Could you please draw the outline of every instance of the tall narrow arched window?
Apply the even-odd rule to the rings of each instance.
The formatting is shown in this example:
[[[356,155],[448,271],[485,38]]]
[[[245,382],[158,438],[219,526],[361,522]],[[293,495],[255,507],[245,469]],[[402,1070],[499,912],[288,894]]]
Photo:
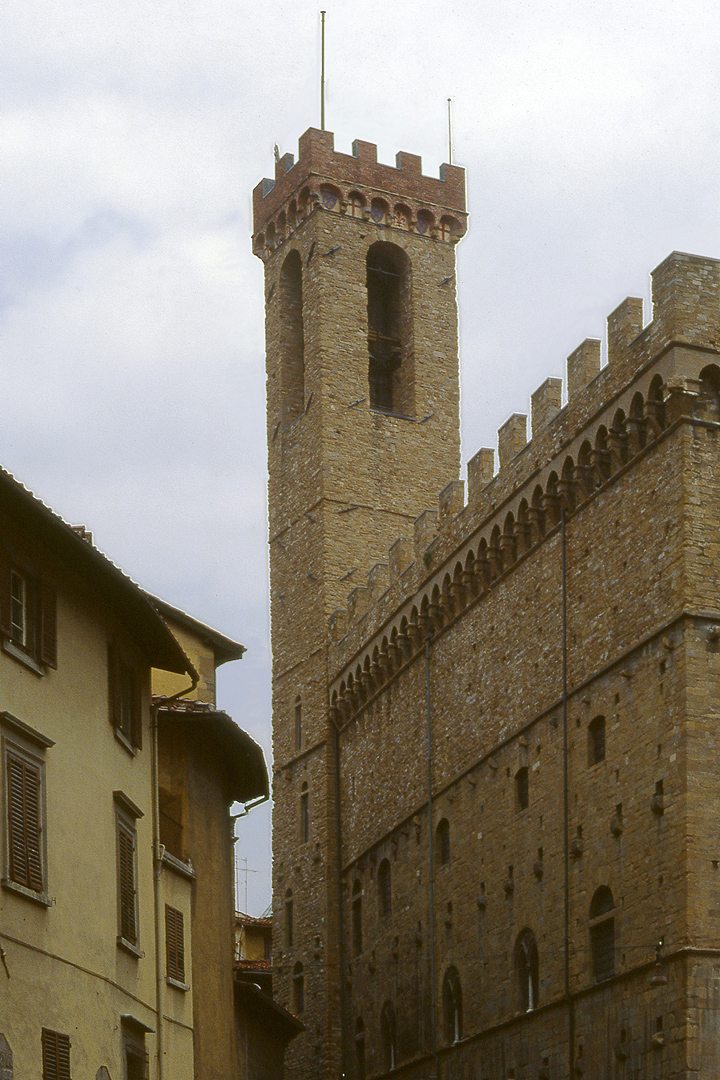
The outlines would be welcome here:
[[[365,1036],[365,1026],[362,1018],[357,1018],[355,1026],[355,1047],[357,1071],[357,1076],[358,1080],[365,1080],[366,1076]]]
[[[394,1007],[388,1000],[383,1007],[381,1015],[381,1036],[383,1056],[383,1066],[386,1072],[395,1068],[397,1063],[397,1031]]]
[[[445,1042],[450,1043],[458,1042],[462,1037],[462,991],[459,976],[455,967],[450,967],[444,975],[442,987],[442,1001]]]
[[[395,245],[381,241],[372,245],[366,256],[369,366],[368,370],[370,407],[379,411],[392,412],[410,416],[414,414],[414,386],[412,356],[412,331],[410,261],[405,252]]]
[[[293,1010],[296,1015],[300,1015],[304,1011],[305,1005],[305,991],[303,964],[299,962],[295,964],[293,972]]]
[[[353,885],[352,904],[352,944],[353,954],[357,956],[362,952],[362,887],[359,880],[355,880]]]
[[[605,732],[606,728],[604,716],[600,715],[594,718],[588,725],[588,766],[594,765],[604,760],[606,751]]]
[[[448,819],[444,818],[438,823],[436,830],[436,859],[439,865],[444,865],[450,861],[450,829]]]
[[[302,843],[306,843],[309,838],[309,791],[307,782],[303,782],[301,789],[300,802],[300,837]]]
[[[293,249],[287,256],[281,269],[279,285],[280,337],[280,373],[281,421],[288,423],[302,414],[304,407],[304,345],[302,279],[302,264],[299,252]]]
[[[529,771],[527,767],[523,766],[515,773],[515,795],[516,809],[521,812],[529,807]]]
[[[295,700],[294,716],[295,718],[295,741],[297,750],[302,750],[302,703],[300,695],[298,695]]]
[[[383,859],[379,866],[377,875],[378,895],[378,903],[379,913],[381,917],[386,917],[391,913],[392,907],[391,868],[388,859]]]
[[[293,946],[294,914],[293,891],[288,889],[285,898],[285,943],[288,948]]]
[[[593,976],[596,982],[601,982],[613,977],[615,973],[615,922],[614,915],[615,907],[612,892],[607,886],[601,886],[595,892],[592,899],[589,913],[590,943]]]
[[[533,1010],[538,1006],[539,975],[539,960],[537,947],[534,935],[529,928],[525,928],[519,935],[516,943],[514,960],[517,979],[520,1009],[526,1013]]]

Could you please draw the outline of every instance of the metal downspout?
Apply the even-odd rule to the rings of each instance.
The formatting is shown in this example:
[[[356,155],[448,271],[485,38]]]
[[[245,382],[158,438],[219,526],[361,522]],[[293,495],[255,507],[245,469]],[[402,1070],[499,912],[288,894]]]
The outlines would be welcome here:
[[[428,833],[429,891],[430,980],[431,996],[431,1049],[434,1061],[436,1080],[439,1078],[439,1061],[437,1047],[436,985],[436,956],[434,891],[433,802],[432,767],[432,721],[430,667],[430,648],[431,636],[425,639],[427,747]]]
[[[341,1077],[346,1077],[346,999],[344,931],[342,885],[342,846],[341,823],[340,788],[340,757],[339,734],[337,725],[333,723],[334,772],[335,790],[335,814],[337,857],[337,884],[339,968],[340,1028]]]
[[[163,1080],[164,1069],[163,1064],[164,1043],[163,1034],[162,988],[163,980],[161,937],[162,926],[161,909],[160,883],[162,860],[162,847],[159,834],[159,774],[158,751],[158,715],[160,710],[180,698],[194,691],[199,681],[199,674],[193,670],[189,673],[193,682],[190,686],[168,697],[162,698],[151,705],[152,750],[151,757],[152,809],[153,849],[154,865],[153,881],[154,891],[154,916],[156,975],[156,1007],[157,1025],[156,1044],[157,1066],[157,1080]]]

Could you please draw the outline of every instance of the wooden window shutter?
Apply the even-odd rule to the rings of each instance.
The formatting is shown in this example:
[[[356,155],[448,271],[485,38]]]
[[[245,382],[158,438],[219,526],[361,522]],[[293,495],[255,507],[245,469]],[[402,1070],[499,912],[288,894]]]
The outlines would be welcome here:
[[[118,675],[116,651],[112,645],[108,643],[107,654],[108,676],[108,693],[109,715],[111,724],[117,729],[120,725],[120,714],[121,710],[120,699],[120,681]]]
[[[9,554],[6,548],[0,543],[0,633],[7,636],[11,635],[11,570]]]
[[[39,645],[41,662],[52,668],[57,668],[57,633],[56,594],[54,589],[48,582],[42,581],[40,585],[40,622]]]
[[[10,869],[10,880],[34,891],[41,892],[43,888],[43,880],[41,848],[40,797],[40,768],[8,752],[7,759],[8,781],[8,820]]]
[[[135,833],[118,820],[119,897],[120,907],[120,936],[131,944],[137,944],[136,899],[135,858]]]
[[[68,1036],[43,1028],[41,1037],[43,1060],[43,1080],[71,1080],[70,1063],[70,1041]]]
[[[184,918],[183,913],[167,905],[165,906],[167,973],[169,977],[181,982],[185,982],[184,953]]]

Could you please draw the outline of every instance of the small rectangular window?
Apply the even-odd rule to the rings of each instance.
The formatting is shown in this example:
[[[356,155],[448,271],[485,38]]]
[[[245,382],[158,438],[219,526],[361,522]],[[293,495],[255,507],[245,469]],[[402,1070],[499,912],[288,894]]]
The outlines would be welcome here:
[[[42,1055],[43,1067],[42,1080],[71,1080],[70,1061],[70,1043],[69,1036],[47,1029],[42,1029],[41,1041],[42,1045]]]
[[[41,675],[44,667],[57,667],[56,598],[54,588],[30,567],[10,554],[6,548],[0,548],[0,633],[3,637],[5,650],[19,659],[24,660]]]
[[[110,719],[116,733],[125,744],[134,751],[142,748],[142,722],[140,677],[136,667],[115,645],[108,645],[108,691]]]
[[[123,1044],[124,1080],[148,1080],[148,1057],[146,1049],[144,1032],[136,1028],[135,1022],[128,1021],[123,1023]]]
[[[181,983],[185,983],[184,946],[184,917],[182,912],[166,904],[165,911],[166,947],[167,977]]]
[[[117,861],[118,944],[139,956],[139,940],[137,856],[137,839],[136,820],[143,816],[141,810],[133,804],[123,792],[116,790],[113,794],[115,802]]]

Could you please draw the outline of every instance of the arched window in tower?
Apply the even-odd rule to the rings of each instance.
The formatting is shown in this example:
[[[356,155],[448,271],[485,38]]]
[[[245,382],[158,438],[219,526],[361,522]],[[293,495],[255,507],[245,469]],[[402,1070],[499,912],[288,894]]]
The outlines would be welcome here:
[[[393,1070],[396,1066],[397,1060],[397,1032],[394,1008],[391,1002],[387,1001],[383,1007],[381,1015],[381,1036],[383,1056],[383,1066],[385,1071]]]
[[[588,766],[592,766],[604,760],[606,752],[606,744],[605,735],[606,731],[605,716],[599,715],[594,718],[588,725]]]
[[[299,962],[295,964],[293,972],[293,1010],[296,1015],[302,1014],[305,1007],[305,993],[303,964]]]
[[[353,887],[352,902],[352,945],[353,955],[358,956],[362,951],[362,887],[359,880],[355,880]]]
[[[302,280],[302,264],[299,251],[291,250],[285,260],[280,273],[279,294],[281,346],[280,386],[281,402],[281,418],[284,423],[288,423],[302,414],[304,407],[304,346]]]
[[[411,278],[409,258],[401,248],[387,242],[377,242],[370,247],[367,257],[367,278],[369,367],[368,371],[370,407],[379,411],[396,413],[411,416],[414,411],[414,392],[411,347]]]
[[[460,980],[456,967],[449,967],[444,976],[442,987],[442,1001],[445,1043],[457,1043],[462,1037],[462,993]]]
[[[295,702],[295,708],[294,712],[295,716],[295,744],[298,751],[302,749],[302,703],[300,695],[297,695]]]
[[[379,913],[381,917],[385,917],[391,914],[392,906],[391,869],[389,861],[385,858],[379,865],[377,877]]]
[[[288,889],[285,897],[285,943],[288,948],[292,947],[293,943],[294,913],[293,893],[291,889]]]
[[[438,824],[436,830],[436,850],[435,854],[436,860],[439,865],[446,865],[450,860],[450,828],[448,818],[442,818]]]
[[[355,1029],[355,1044],[357,1071],[357,1076],[358,1080],[365,1080],[366,1076],[365,1043],[365,1026],[363,1021],[360,1017],[356,1020]]]
[[[519,1002],[522,1012],[529,1012],[535,1009],[538,1004],[539,974],[539,960],[537,947],[534,935],[530,929],[526,928],[519,934],[515,948],[515,966],[518,983]]]
[[[601,982],[613,977],[615,973],[615,922],[614,915],[615,907],[612,893],[608,886],[601,886],[595,892],[591,902],[589,914],[590,941],[593,976],[596,982]]]
[[[300,802],[300,837],[302,843],[306,843],[309,838],[309,792],[307,782],[303,782],[301,789]]]

